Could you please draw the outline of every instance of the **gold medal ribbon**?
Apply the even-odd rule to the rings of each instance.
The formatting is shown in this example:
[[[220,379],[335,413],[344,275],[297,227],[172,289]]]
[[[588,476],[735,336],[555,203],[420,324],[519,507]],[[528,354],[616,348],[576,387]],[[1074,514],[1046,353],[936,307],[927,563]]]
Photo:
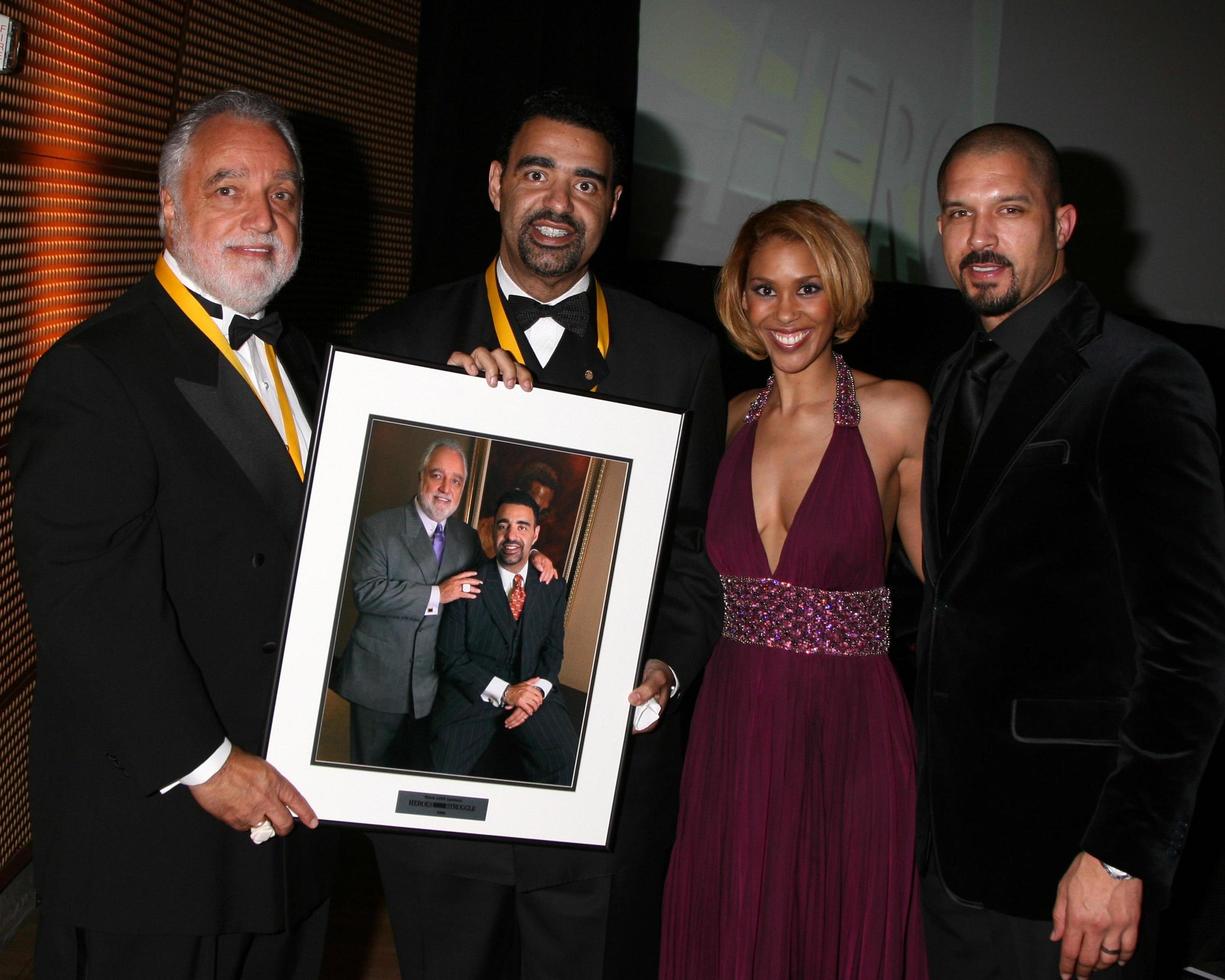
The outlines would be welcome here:
[[[159,256],[155,269],[156,278],[179,308],[217,349],[246,382],[263,407],[263,402],[250,378],[215,322],[199,302],[174,274],[163,256]],[[286,447],[300,479],[304,476],[301,449],[291,407],[274,348],[264,341],[266,358],[273,378],[285,432]]]
[[[496,267],[497,259],[488,267],[485,277],[488,302],[499,345],[510,353],[519,364],[526,364],[523,355],[504,309],[497,281]],[[597,346],[601,356],[606,357],[610,338],[609,323],[606,300],[602,288],[593,276],[596,293]],[[595,392],[599,386],[592,386],[591,391]]]

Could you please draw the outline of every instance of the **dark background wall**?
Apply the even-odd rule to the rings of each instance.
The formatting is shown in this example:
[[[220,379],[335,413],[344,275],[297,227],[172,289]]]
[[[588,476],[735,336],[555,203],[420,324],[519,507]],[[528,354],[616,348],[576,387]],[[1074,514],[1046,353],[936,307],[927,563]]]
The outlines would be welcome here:
[[[1076,157],[1071,199],[1081,207],[1084,220],[1071,245],[1074,265],[1117,310],[1170,320],[1225,326],[1225,294],[1218,283],[1215,238],[1225,207],[1225,191],[1213,168],[1225,154],[1225,69],[1218,54],[1225,39],[1225,5],[1209,0],[1160,5],[1130,0],[931,0],[920,3],[863,4],[854,0],[641,0],[638,97],[637,204],[651,206],[633,214],[636,248],[662,258],[713,265],[748,213],[777,198],[815,196],[865,231],[878,279],[941,286],[947,282],[935,227],[937,166],[952,140],[973,126],[1002,119],[1041,129],[1062,150]]]
[[[44,350],[72,325],[105,307],[151,267],[160,249],[156,218],[157,154],[169,126],[186,107],[219,89],[240,85],[268,92],[290,110],[301,135],[307,179],[304,253],[298,277],[283,296],[282,308],[318,337],[344,328],[407,290],[411,265],[412,137],[419,11],[416,1],[391,3],[314,0],[0,0],[0,11],[26,26],[26,53],[19,73],[0,76],[0,943],[32,902],[28,870],[31,835],[26,779],[29,712],[35,681],[35,648],[18,582],[11,542],[11,489],[4,452],[11,420],[29,369]]]
[[[1173,321],[1225,326],[1225,298],[1217,240],[1225,212],[1225,183],[1219,179],[1220,161],[1225,158],[1225,68],[1220,53],[1225,42],[1225,4],[1208,0],[1159,5],[1128,0],[1023,0],[1003,3],[996,118],[1028,122],[1044,131],[1069,160],[1075,181],[1071,198],[1081,206],[1081,224],[1073,238],[1070,255],[1074,268],[1118,309]]]
[[[530,17],[516,5],[483,7],[478,17],[465,5],[428,0],[424,5],[417,99],[417,124],[414,163],[415,180],[413,289],[459,279],[485,267],[496,253],[499,224],[486,195],[487,174],[507,117],[531,92],[562,84],[580,85],[615,107],[628,134],[632,136],[637,86],[638,42],[638,3],[621,1],[605,5],[560,8],[542,17]],[[606,269],[625,254],[626,228],[617,220],[598,259]]]

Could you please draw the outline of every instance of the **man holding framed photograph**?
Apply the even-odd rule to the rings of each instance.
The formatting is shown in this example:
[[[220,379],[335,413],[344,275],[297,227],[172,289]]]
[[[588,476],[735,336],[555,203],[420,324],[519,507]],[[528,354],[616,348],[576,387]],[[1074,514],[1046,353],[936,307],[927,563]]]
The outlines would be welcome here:
[[[307,339],[267,309],[298,266],[304,173],[297,138],[283,110],[264,95],[233,89],[204,100],[182,115],[163,144],[159,172],[163,252],[153,270],[102,312],[73,329],[44,354],[29,380],[9,446],[14,485],[14,544],[39,650],[31,752],[31,794],[40,921],[35,960],[39,977],[303,978],[317,976],[325,938],[335,840],[294,785],[260,756],[303,497],[302,462],[311,441],[319,373]]]
[[[692,417],[640,685],[629,697],[632,705],[660,709],[661,724],[631,739],[612,852],[467,840],[453,842],[409,835],[374,836],[403,970],[430,976],[489,976],[509,941],[517,939],[533,975],[612,976],[653,974],[658,954],[659,907],[675,825],[677,791],[687,730],[687,713],[667,706],[671,695],[690,686],[705,664],[719,629],[721,590],[702,547],[707,501],[722,447],[725,412],[715,338],[699,327],[627,293],[599,285],[587,270],[621,197],[623,164],[621,128],[608,108],[575,92],[553,91],[530,97],[511,121],[496,159],[490,165],[487,192],[500,217],[501,239],[496,259],[478,275],[409,298],[371,317],[359,331],[359,345],[376,352],[464,366],[470,373],[519,380],[510,357],[544,384],[688,410]],[[457,914],[489,925],[458,944],[446,938]],[[539,941],[523,923],[540,920]]]

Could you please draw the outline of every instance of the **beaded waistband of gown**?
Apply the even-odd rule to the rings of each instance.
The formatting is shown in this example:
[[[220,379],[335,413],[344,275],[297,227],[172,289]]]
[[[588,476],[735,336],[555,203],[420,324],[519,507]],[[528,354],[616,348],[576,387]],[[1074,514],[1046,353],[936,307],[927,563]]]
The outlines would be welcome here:
[[[889,590],[884,586],[866,591],[829,591],[797,585],[774,579],[721,576],[724,596],[723,636],[736,642],[782,649],[805,655],[815,654],[849,656],[882,655],[888,652],[891,602]]]

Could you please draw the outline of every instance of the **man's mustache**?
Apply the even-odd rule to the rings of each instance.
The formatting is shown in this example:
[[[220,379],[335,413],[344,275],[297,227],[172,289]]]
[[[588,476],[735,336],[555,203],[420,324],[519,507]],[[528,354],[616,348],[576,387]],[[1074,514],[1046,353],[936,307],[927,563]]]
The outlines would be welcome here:
[[[243,240],[228,240],[222,243],[222,249],[250,247],[254,246],[261,247],[268,247],[277,252],[282,250],[283,244],[275,233],[256,233],[248,234]]]
[[[553,223],[567,226],[577,233],[582,230],[582,223],[575,219],[572,213],[566,213],[554,212],[548,209],[541,209],[527,216],[526,223],[530,225],[538,221],[545,220]]]
[[[988,264],[1011,267],[1012,263],[999,253],[989,250],[970,252],[961,260],[959,269],[963,270],[971,265],[982,264]]]

